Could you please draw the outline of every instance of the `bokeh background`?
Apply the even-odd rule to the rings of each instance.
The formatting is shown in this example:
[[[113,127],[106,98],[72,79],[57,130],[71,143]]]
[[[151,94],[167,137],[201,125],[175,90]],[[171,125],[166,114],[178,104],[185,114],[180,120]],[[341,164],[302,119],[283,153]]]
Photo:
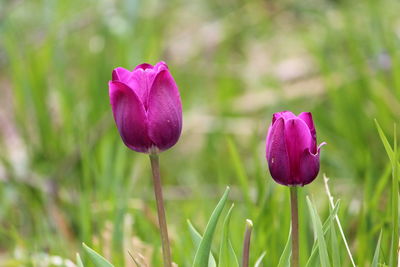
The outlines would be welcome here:
[[[390,139],[400,115],[400,2],[392,0],[373,1],[337,0],[272,1],[266,0],[144,0],[71,0],[67,1],[37,0],[0,0],[0,266],[72,266],[76,252],[81,252],[81,242],[85,242],[114,262],[115,266],[135,266],[128,252],[151,266],[161,266],[160,247],[148,158],[127,149],[121,141],[113,121],[108,95],[108,83],[113,68],[120,66],[131,69],[139,63],[166,61],[180,89],[184,111],[183,135],[175,147],[161,155],[161,168],[174,261],[181,266],[190,266],[195,251],[186,222],[188,218],[201,232],[226,185],[231,185],[230,201],[235,203],[231,224],[231,236],[234,248],[240,254],[246,218],[252,219],[255,225],[251,254],[251,263],[265,250],[264,266],[276,266],[285,244],[289,230],[289,194],[287,189],[274,183],[269,175],[264,155],[265,137],[273,112],[284,110],[313,112],[319,140],[329,143],[322,150],[321,174],[313,184],[300,190],[301,262],[307,262],[313,240],[311,222],[305,202],[305,194],[314,199],[321,217],[326,219],[329,209],[322,174],[329,176],[331,189],[335,199],[341,199],[339,215],[355,259],[359,266],[369,266],[382,228],[382,257],[388,259],[390,243],[390,166],[374,124],[375,117]],[[341,242],[343,266],[351,266]],[[216,234],[213,249],[217,252],[220,236]]]

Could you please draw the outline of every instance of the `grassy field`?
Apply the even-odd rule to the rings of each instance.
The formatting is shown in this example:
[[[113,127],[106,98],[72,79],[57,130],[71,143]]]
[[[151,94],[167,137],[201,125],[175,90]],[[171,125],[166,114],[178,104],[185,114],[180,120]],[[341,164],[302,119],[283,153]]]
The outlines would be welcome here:
[[[83,241],[118,266],[136,266],[128,252],[138,259],[140,254],[149,266],[161,266],[161,250],[148,156],[131,151],[123,145],[112,117],[107,86],[113,68],[121,66],[129,69],[140,63],[166,61],[180,89],[184,109],[183,134],[177,145],[160,156],[173,258],[179,266],[191,266],[196,249],[192,241],[187,219],[202,233],[227,184],[232,187],[224,215],[231,203],[235,203],[230,222],[230,235],[234,249],[240,256],[246,218],[254,222],[250,259],[252,266],[265,250],[262,266],[277,266],[287,242],[290,222],[289,190],[271,180],[265,157],[265,137],[273,112],[285,110],[313,112],[319,141],[329,143],[322,150],[320,175],[313,184],[300,189],[300,266],[306,266],[314,244],[314,225],[305,197],[312,199],[321,220],[331,226],[325,236],[331,266],[352,266],[337,226],[333,222],[323,178],[324,173],[330,178],[329,185],[335,201],[340,199],[339,218],[357,266],[394,266],[398,239],[398,191],[397,159],[394,151],[390,162],[373,119],[378,121],[393,148],[393,126],[400,119],[400,2],[392,0],[368,1],[322,0],[293,1],[237,0],[169,0],[127,0],[49,1],[0,0],[0,266],[73,266],[68,260],[75,262],[75,253],[80,252],[85,263],[89,259],[80,246]],[[217,260],[221,239],[221,218],[212,248]],[[323,266],[323,251],[318,249],[310,266]]]

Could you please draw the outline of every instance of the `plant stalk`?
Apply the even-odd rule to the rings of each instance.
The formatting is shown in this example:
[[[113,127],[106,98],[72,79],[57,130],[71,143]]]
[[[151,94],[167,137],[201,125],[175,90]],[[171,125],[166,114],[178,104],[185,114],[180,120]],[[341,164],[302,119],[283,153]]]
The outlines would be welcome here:
[[[299,244],[298,223],[298,203],[297,188],[296,186],[292,186],[291,188],[290,186],[290,195],[291,209],[292,239],[292,248],[291,263],[291,267],[299,267]]]
[[[253,226],[253,224],[251,220],[247,219],[246,222],[246,227],[243,245],[243,246],[242,267],[248,267],[249,265],[250,244],[252,230]]]
[[[164,204],[163,197],[161,179],[160,177],[159,158],[158,154],[150,154],[149,156],[150,158],[152,171],[154,190],[156,201],[158,217],[160,234],[161,236],[163,256],[164,267],[172,267],[172,263],[170,249],[166,219]]]

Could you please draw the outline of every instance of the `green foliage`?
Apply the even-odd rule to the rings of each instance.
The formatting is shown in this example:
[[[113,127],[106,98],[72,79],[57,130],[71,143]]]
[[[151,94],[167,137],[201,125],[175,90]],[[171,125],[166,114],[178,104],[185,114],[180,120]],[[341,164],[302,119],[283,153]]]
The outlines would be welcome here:
[[[97,267],[113,267],[113,265],[107,261],[107,260],[85,244],[83,242],[83,247],[86,252],[94,265]],[[78,265],[80,261],[79,261],[80,259],[78,257]]]
[[[188,224],[189,228],[192,238],[194,244],[197,251],[202,239],[202,235],[196,230],[189,220],[188,219]],[[209,267],[212,267],[217,266],[215,259],[212,253],[213,252],[210,252],[208,264]]]
[[[309,208],[310,214],[310,216],[312,220],[314,232],[318,245],[319,254],[320,258],[320,264],[327,267],[331,266],[328,254],[327,245],[325,239],[323,228],[322,224],[315,207],[309,198],[307,196],[307,203]]]
[[[288,267],[290,266],[291,248],[291,229],[290,229],[288,238],[284,249],[281,255],[279,262],[277,266],[280,267]]]
[[[193,267],[207,267],[208,265],[209,257],[211,250],[212,241],[217,224],[220,216],[226,203],[228,195],[230,189],[228,186],[221,199],[214,210],[208,222],[203,236],[198,246],[193,263]]]
[[[229,227],[232,211],[234,207],[234,204],[232,204],[224,220],[222,231],[221,241],[219,253],[219,259],[218,266],[221,267],[239,267],[239,263],[234,249],[230,238],[230,231]]]

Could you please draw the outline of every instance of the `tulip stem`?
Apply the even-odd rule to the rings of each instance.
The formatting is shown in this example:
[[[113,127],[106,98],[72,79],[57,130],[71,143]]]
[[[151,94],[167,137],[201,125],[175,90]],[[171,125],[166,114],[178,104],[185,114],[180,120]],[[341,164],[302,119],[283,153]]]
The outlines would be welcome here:
[[[291,186],[290,189],[291,212],[292,234],[292,252],[291,263],[291,267],[298,267],[299,265],[299,250],[298,219],[298,203],[297,190],[297,186]]]
[[[164,267],[172,267],[172,263],[170,249],[166,219],[163,197],[161,179],[160,177],[159,158],[158,154],[150,154],[149,156],[150,158],[152,171],[154,190],[156,201],[160,232],[162,244],[163,257]]]

